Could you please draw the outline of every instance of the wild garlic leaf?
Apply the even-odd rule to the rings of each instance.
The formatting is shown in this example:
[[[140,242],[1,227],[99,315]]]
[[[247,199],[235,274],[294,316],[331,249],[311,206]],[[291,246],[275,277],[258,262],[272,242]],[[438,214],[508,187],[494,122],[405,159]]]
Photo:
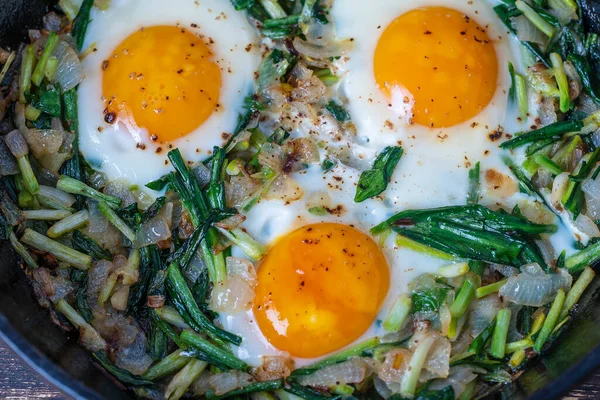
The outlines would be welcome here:
[[[396,146],[388,146],[379,154],[374,163],[372,169],[363,171],[359,179],[357,190],[354,200],[357,203],[378,195],[386,189],[394,170],[400,159],[403,153],[402,147]]]

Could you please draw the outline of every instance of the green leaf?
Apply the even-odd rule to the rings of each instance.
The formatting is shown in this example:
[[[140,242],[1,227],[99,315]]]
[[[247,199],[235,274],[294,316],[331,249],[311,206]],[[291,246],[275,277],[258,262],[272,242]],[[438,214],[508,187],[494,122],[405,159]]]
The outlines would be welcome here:
[[[31,105],[37,109],[54,117],[60,117],[62,114],[61,93],[55,87],[51,85],[41,87],[34,93],[28,96],[28,100]]]
[[[386,189],[394,170],[400,159],[403,153],[402,147],[396,146],[397,147],[389,146],[382,151],[376,159],[371,170],[363,171],[358,182],[356,194],[354,200],[357,203],[378,195]]]
[[[325,109],[329,111],[334,117],[334,118],[340,122],[346,122],[350,120],[350,115],[346,109],[345,108],[338,104],[333,100],[331,100],[325,107]]]
[[[434,288],[420,289],[413,291],[411,295],[412,305],[412,313],[432,311],[437,312],[444,302],[449,288],[439,287]]]
[[[88,25],[90,21],[90,14],[94,1],[92,0],[84,0],[75,19],[73,23],[71,34],[75,40],[77,50],[81,51],[85,37]]]
[[[231,2],[235,9],[239,11],[242,10],[246,10],[250,8],[255,4],[255,0],[231,0]]]
[[[166,198],[163,196],[157,198],[153,204],[149,206],[146,210],[144,210],[141,216],[141,223],[143,223],[155,217],[160,211],[166,202]]]
[[[94,260],[105,260],[112,261],[113,258],[111,253],[103,248],[93,239],[86,236],[78,230],[75,230],[72,235],[71,244],[75,250],[82,252],[82,253],[90,255]]]

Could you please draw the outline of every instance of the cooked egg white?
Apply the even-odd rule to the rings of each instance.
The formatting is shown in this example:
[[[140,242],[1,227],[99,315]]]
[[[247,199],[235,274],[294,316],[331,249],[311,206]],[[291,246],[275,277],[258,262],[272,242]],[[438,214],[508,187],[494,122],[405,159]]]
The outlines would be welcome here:
[[[79,89],[80,148],[87,161],[95,168],[107,174],[109,179],[123,178],[141,187],[168,172],[167,151],[178,146],[186,160],[195,161],[206,157],[215,145],[221,145],[234,130],[246,94],[252,90],[255,71],[260,61],[255,31],[243,13],[236,12],[230,2],[217,0],[176,0],[172,1],[152,0],[113,0],[106,11],[93,10],[84,46],[94,48],[82,62],[86,77]]]
[[[408,2],[346,0],[335,2],[331,14],[340,38],[353,38],[356,48],[346,57],[338,61],[338,68],[343,74],[340,97],[348,102],[348,109],[357,128],[357,137],[325,146],[327,150],[344,147],[350,148],[355,159],[372,160],[387,146],[402,145],[404,153],[385,192],[381,195],[358,204],[353,202],[360,171],[339,162],[332,170],[325,172],[317,165],[292,175],[304,194],[298,201],[261,200],[247,213],[244,228],[260,242],[276,246],[301,227],[322,222],[333,222],[351,226],[368,235],[369,229],[401,210],[465,204],[469,187],[468,172],[479,161],[481,166],[481,203],[494,208],[499,204],[509,207],[531,200],[518,191],[518,185],[502,160],[504,153],[497,147],[504,134],[526,130],[537,115],[536,104],[531,104],[528,119],[523,121],[507,100],[510,83],[507,65],[510,61],[518,71],[524,68],[517,42],[510,37],[492,10],[494,2],[478,1],[443,1],[423,0]],[[408,284],[423,273],[433,273],[449,262],[431,257],[397,246],[392,234],[382,243],[375,239],[389,266],[389,288],[378,312],[373,315],[370,326],[348,346],[367,338],[386,334],[380,323],[399,294],[409,292]],[[244,340],[234,351],[238,357],[253,365],[259,365],[262,355],[290,354],[270,330],[261,329],[262,318],[255,309],[245,312],[219,315],[224,328],[242,336]],[[423,36],[424,47],[407,55],[398,50],[404,58],[397,59],[396,49],[385,40],[405,40],[403,29],[414,30],[408,37],[418,41],[417,33]],[[571,233],[561,225],[559,231],[550,238],[556,249],[571,248]],[[303,316],[298,315],[279,320],[275,327],[283,332]],[[325,356],[301,357],[292,355],[298,367],[309,364]],[[278,282],[292,294],[298,289],[291,277],[288,283]],[[420,67],[418,73],[397,67],[400,63]],[[428,52],[440,62],[437,66],[427,63]],[[305,297],[296,298],[291,294],[287,302],[306,301]],[[290,249],[289,258],[294,262],[298,252]],[[315,207],[325,205],[325,213],[315,212]],[[307,330],[306,341],[315,340],[315,336]],[[410,59],[412,53],[421,55],[425,60]],[[425,99],[416,92],[422,89],[429,96]],[[403,25],[387,31],[397,20]],[[407,72],[393,77],[395,69]],[[444,103],[443,107],[434,108],[431,104]],[[471,40],[466,44],[461,36],[468,36]],[[430,20],[439,22],[432,28],[429,24]],[[283,290],[272,283],[273,291]],[[472,76],[460,70],[473,70]]]

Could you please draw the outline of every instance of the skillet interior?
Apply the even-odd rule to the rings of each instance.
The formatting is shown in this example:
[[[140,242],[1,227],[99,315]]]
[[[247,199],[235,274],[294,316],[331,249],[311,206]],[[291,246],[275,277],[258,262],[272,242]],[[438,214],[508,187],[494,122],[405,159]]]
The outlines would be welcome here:
[[[89,353],[76,344],[76,337],[65,333],[52,323],[47,311],[38,305],[24,272],[20,268],[7,242],[0,242],[0,337],[5,341],[32,367],[48,380],[69,395],[76,398],[97,399],[126,399],[131,397],[119,389],[117,385],[90,361]],[[516,382],[490,397],[521,399],[527,398],[545,400],[558,397],[600,367],[600,283],[597,279],[593,287],[589,288],[580,303],[580,314],[563,335],[558,345],[523,373]],[[0,46],[13,48],[25,38],[27,28],[41,26],[41,19],[53,2],[49,0],[2,0],[0,11]],[[600,31],[600,0],[581,0],[581,6],[586,14],[585,21],[596,32]]]

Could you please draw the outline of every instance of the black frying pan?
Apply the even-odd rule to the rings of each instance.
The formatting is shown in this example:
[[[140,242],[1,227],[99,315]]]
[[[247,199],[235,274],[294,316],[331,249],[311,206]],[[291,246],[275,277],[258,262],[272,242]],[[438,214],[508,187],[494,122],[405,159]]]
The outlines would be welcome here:
[[[0,337],[32,367],[48,380],[71,397],[90,399],[131,399],[131,395],[123,391],[101,370],[92,363],[88,353],[76,344],[77,336],[66,333],[52,323],[47,310],[41,308],[34,297],[25,273],[18,267],[18,263],[7,242],[0,242]],[[558,398],[590,374],[600,368],[600,282],[596,281],[586,292],[580,303],[580,313],[552,350],[524,372],[513,385],[505,386],[494,396],[499,398],[548,400]],[[26,36],[26,29],[41,26],[41,19],[53,2],[49,0],[0,0],[0,46],[15,48]],[[581,0],[586,22],[595,31],[600,32],[600,0]]]

